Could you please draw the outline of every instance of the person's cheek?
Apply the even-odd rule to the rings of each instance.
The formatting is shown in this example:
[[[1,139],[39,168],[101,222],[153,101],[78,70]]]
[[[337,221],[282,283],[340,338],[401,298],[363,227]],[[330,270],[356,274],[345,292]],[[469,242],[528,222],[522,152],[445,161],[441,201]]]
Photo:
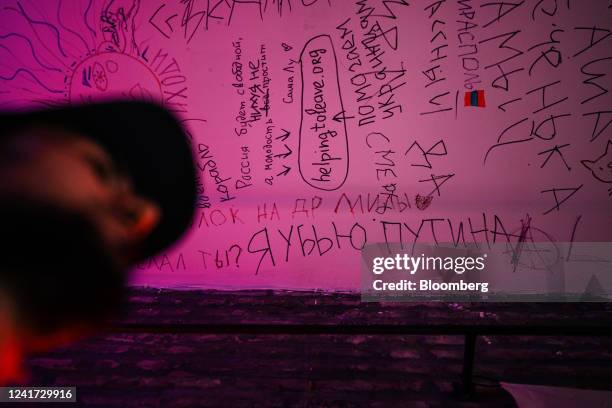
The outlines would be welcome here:
[[[103,187],[100,182],[96,180],[88,167],[84,165],[82,161],[66,154],[50,155],[41,164],[41,175],[33,175],[39,180],[34,185],[42,199],[51,203],[55,203],[71,209],[82,210],[93,202],[101,202],[108,194]]]

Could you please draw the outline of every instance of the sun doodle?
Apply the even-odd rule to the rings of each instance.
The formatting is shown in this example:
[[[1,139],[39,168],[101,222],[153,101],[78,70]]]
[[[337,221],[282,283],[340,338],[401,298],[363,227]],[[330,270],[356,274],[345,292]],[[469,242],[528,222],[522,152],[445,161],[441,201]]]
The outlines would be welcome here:
[[[121,96],[123,98],[140,100],[163,101],[162,87],[157,77],[146,64],[134,57],[124,54],[107,52],[90,56],[76,66],[69,81],[68,94],[70,103],[81,102],[89,102],[109,97]]]
[[[0,28],[0,107],[23,108],[34,106],[54,106],[99,101],[115,98],[152,101],[164,104],[170,110],[177,112],[187,112],[187,81],[176,59],[160,48],[153,51],[154,47],[146,42],[139,43],[136,39],[137,14],[141,7],[140,0],[117,0],[66,2],[61,1],[40,3],[33,0],[12,1],[0,8],[2,21],[8,21],[7,26]]]

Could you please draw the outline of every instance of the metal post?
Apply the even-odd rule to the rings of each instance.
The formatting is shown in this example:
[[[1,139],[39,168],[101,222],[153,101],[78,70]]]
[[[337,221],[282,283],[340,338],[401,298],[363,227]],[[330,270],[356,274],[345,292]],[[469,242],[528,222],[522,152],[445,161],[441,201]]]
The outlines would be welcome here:
[[[477,334],[469,331],[465,336],[464,351],[463,369],[462,378],[462,390],[465,397],[471,397],[474,395],[473,374],[474,368],[475,350]]]

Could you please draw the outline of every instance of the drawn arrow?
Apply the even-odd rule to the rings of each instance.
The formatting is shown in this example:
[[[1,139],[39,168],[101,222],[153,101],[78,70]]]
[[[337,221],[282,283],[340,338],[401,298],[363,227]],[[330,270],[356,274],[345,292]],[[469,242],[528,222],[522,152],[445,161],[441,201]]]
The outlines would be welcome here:
[[[291,169],[291,167],[284,165],[282,166],[286,169],[281,172],[276,175],[278,176],[282,176],[280,175],[287,176]]]
[[[285,159],[292,154],[292,151],[287,144],[284,144],[284,145],[287,150],[286,152],[279,154],[274,155],[274,157],[277,157]]]
[[[284,129],[282,129],[283,133],[282,135],[276,137],[276,140],[282,140],[284,143],[290,135],[290,132]]]
[[[353,116],[345,116],[345,112],[343,109],[342,111],[333,116],[333,120],[340,123],[348,119],[356,118]]]

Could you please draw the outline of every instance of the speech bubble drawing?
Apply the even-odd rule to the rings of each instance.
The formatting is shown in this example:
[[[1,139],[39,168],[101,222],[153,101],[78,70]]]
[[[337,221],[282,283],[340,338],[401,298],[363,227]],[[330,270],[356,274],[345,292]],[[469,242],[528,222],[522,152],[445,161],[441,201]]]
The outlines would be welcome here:
[[[301,111],[299,141],[299,167],[300,175],[307,184],[316,189],[330,191],[340,188],[347,179],[349,164],[348,138],[345,120],[339,117],[344,111],[340,88],[336,55],[329,35],[319,35],[307,41],[300,55],[301,77],[302,88],[301,97]]]

